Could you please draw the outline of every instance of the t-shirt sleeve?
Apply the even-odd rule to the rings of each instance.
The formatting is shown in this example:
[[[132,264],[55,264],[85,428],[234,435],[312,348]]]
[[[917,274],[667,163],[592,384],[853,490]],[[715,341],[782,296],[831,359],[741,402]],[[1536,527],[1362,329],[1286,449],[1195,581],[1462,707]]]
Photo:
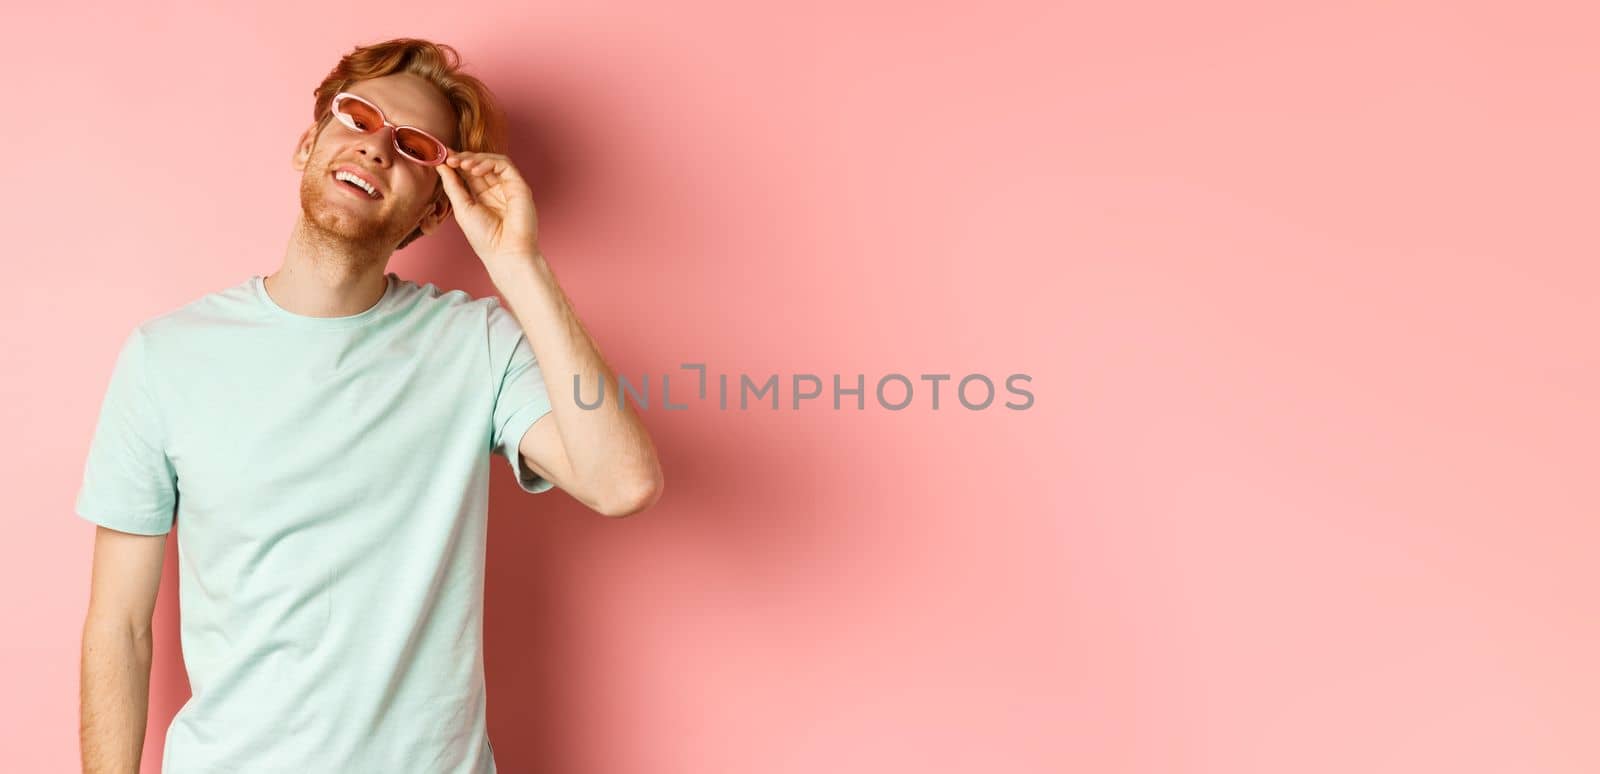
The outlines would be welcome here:
[[[167,455],[161,412],[150,386],[146,334],[137,326],[126,338],[119,353],[100,406],[97,423],[91,439],[80,488],[75,501],[75,513],[89,521],[118,531],[150,535],[170,532],[178,495],[176,473]]]
[[[515,317],[494,298],[490,297],[488,307],[488,334],[492,373],[497,381],[493,412],[492,450],[508,460],[520,488],[528,493],[542,493],[554,487],[553,482],[539,475],[524,465],[519,448],[522,437],[535,421],[551,411],[551,404],[541,370],[524,332]]]

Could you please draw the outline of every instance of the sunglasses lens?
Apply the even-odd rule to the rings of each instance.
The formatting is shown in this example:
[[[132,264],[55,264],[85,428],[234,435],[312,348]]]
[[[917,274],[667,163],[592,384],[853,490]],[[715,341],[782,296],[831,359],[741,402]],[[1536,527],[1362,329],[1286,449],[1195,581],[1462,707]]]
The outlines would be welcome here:
[[[382,127],[383,123],[377,111],[372,107],[362,102],[351,99],[342,99],[335,111],[346,124],[363,132],[372,132]]]
[[[434,162],[445,155],[442,145],[430,137],[418,131],[407,128],[401,128],[396,133],[396,140],[402,151],[416,161],[423,162]]]

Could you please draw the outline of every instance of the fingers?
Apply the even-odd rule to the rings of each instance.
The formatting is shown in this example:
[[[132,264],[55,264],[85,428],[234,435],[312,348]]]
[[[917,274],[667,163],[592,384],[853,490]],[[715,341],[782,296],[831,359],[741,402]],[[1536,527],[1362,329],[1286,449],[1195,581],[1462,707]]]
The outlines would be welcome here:
[[[483,152],[463,152],[452,153],[445,163],[459,168],[466,172],[469,180],[476,175],[490,180],[491,185],[510,180],[525,186],[526,182],[507,155]]]
[[[469,170],[465,177],[465,181],[468,187],[475,199],[482,196],[486,191],[490,190],[493,186],[480,171],[473,170]]]
[[[487,154],[472,152],[463,151],[459,152],[452,152],[447,158],[445,164],[458,169],[465,174],[482,174],[484,170],[492,168],[492,161]]]
[[[475,197],[468,191],[459,174],[447,163],[434,166],[442,180],[447,195],[450,199],[454,208],[461,210],[466,208],[475,201]]]
[[[484,174],[485,163],[482,159],[472,158],[473,154],[464,153],[458,154],[452,154],[442,166],[453,167],[452,172],[459,172],[459,177],[475,201],[487,191],[494,187],[494,182]]]

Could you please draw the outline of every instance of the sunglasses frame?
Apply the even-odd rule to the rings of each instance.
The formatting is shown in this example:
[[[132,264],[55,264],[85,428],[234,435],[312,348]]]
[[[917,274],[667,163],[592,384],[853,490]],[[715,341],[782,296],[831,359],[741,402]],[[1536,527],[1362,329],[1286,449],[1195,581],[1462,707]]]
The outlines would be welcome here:
[[[351,92],[339,92],[331,99],[330,110],[333,116],[342,125],[358,133],[369,134],[378,132],[384,127],[392,127],[395,131],[391,133],[391,139],[398,154],[409,161],[426,166],[435,166],[445,161],[452,149],[445,143],[430,133],[417,127],[408,125],[398,125],[388,120],[382,110],[374,103]],[[416,132],[437,144],[441,150],[437,159],[429,160],[418,159],[406,151],[398,141],[398,132],[402,129]],[[345,100],[354,100],[372,109],[382,122],[382,126],[363,129],[356,126],[347,114],[340,111],[340,107]]]

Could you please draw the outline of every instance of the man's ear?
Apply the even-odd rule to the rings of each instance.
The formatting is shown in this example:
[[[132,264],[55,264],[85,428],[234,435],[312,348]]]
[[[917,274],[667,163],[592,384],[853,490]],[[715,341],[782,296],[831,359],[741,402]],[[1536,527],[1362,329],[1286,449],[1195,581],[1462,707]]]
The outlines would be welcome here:
[[[448,197],[443,191],[441,186],[439,192],[435,197],[433,204],[424,215],[418,225],[424,234],[430,234],[439,227],[442,222],[450,217],[451,211],[451,203]]]
[[[314,123],[301,134],[291,160],[291,164],[296,171],[304,172],[315,146],[318,125]]]

